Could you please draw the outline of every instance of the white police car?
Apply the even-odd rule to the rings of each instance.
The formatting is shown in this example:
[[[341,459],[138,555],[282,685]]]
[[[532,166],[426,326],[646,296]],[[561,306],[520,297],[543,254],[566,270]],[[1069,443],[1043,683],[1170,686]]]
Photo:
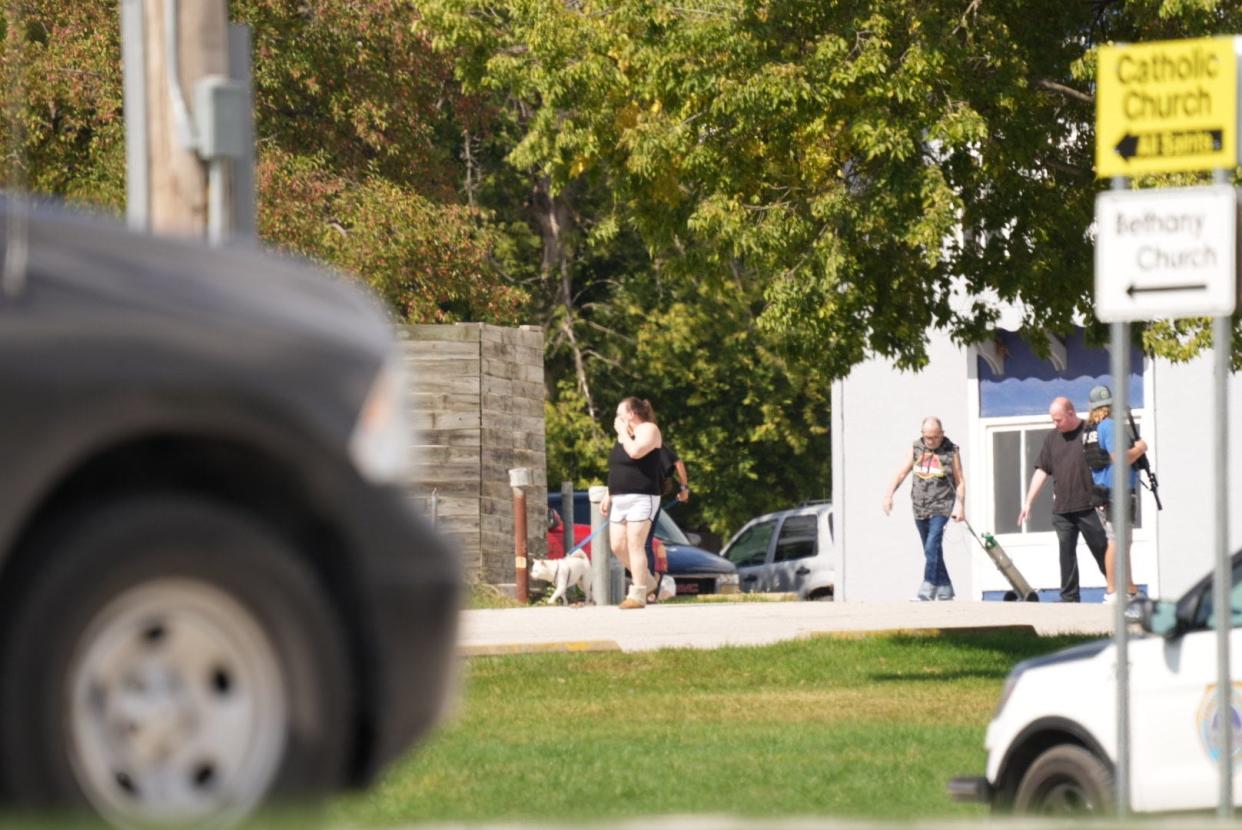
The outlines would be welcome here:
[[[949,792],[956,800],[989,802],[995,810],[1041,813],[1105,812],[1113,807],[1116,746],[1115,648],[1106,638],[1018,664],[1007,679],[985,741],[988,754],[986,777],[958,777],[949,782]],[[1138,618],[1146,634],[1130,642],[1131,802],[1134,811],[1167,812],[1213,809],[1219,796],[1218,751],[1221,724],[1216,705],[1216,640],[1211,573],[1175,602],[1136,599],[1127,612]],[[1239,550],[1232,558],[1232,663],[1235,674],[1242,658],[1242,554]],[[1234,730],[1233,753],[1242,754],[1242,681],[1235,681],[1230,719]]]

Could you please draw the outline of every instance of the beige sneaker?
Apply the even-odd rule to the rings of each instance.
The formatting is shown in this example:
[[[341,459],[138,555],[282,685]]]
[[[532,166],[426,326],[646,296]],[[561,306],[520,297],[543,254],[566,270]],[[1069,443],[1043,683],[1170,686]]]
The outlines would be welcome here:
[[[623,609],[638,609],[645,608],[646,604],[631,598],[627,598],[619,604],[618,608]]]

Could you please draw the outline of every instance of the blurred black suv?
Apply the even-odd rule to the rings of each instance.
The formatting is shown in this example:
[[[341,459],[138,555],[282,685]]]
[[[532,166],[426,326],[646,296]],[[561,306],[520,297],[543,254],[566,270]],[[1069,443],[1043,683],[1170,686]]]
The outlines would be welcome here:
[[[403,488],[408,471],[403,382],[391,332],[377,303],[347,282],[288,259],[133,234],[112,223],[41,207],[31,212],[27,231],[5,243],[5,255],[26,249],[0,291],[0,784],[6,801],[21,808],[89,809],[118,824],[229,824],[271,800],[318,796],[366,782],[434,723],[449,692],[460,584],[457,557],[413,511]]]

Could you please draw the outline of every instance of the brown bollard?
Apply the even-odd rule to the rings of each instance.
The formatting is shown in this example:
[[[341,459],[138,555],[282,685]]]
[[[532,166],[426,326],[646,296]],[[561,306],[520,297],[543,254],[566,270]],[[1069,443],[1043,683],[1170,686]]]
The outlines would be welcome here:
[[[513,494],[515,562],[515,595],[518,602],[529,603],[529,574],[527,554],[527,525],[525,487],[530,486],[530,470],[526,468],[509,469],[510,482]]]

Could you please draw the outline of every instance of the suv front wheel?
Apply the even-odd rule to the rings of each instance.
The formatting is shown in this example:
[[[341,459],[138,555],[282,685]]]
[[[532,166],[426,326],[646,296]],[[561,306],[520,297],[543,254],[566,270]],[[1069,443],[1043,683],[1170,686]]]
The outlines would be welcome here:
[[[1019,813],[1053,815],[1104,814],[1112,807],[1114,799],[1113,776],[1109,767],[1095,755],[1083,747],[1071,744],[1061,744],[1047,750],[1037,757],[1020,781],[1014,800],[1014,810]]]
[[[306,794],[340,785],[348,755],[351,685],[341,624],[312,572],[282,538],[245,513],[200,499],[159,496],[125,500],[75,517],[38,541],[31,572],[9,624],[0,672],[0,751],[8,789],[25,807],[87,807],[118,824],[228,824],[241,819],[273,794]]]

